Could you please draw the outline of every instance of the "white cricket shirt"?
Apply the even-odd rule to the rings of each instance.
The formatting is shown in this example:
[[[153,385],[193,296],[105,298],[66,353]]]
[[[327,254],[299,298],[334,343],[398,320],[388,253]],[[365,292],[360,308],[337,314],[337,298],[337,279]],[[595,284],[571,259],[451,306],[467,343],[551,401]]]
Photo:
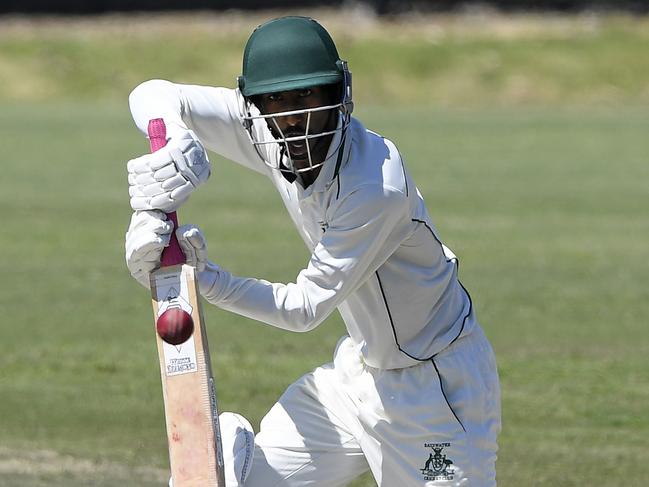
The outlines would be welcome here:
[[[256,151],[242,122],[240,100],[232,89],[175,84],[160,79],[142,83],[130,95],[130,106],[136,124],[145,134],[149,119],[164,118],[170,137],[179,128],[193,130],[208,149],[269,177],[278,190],[291,217],[312,255],[307,265],[292,283],[272,283],[261,279],[237,277],[223,270],[213,288],[203,295],[208,301],[222,308],[287,330],[306,331],[315,328],[337,307],[351,337],[368,366],[385,369],[408,367],[431,358],[461,336],[469,333],[475,324],[470,297],[457,279],[457,259],[441,242],[430,220],[422,197],[411,178],[395,145],[390,141],[368,130],[353,118],[340,149],[340,133],[335,136],[327,159],[315,181],[305,189],[298,183],[289,183],[280,172],[267,167]],[[266,150],[278,150],[278,144],[269,144]],[[337,150],[343,150],[342,158],[338,157]],[[261,125],[256,130],[268,130]]]

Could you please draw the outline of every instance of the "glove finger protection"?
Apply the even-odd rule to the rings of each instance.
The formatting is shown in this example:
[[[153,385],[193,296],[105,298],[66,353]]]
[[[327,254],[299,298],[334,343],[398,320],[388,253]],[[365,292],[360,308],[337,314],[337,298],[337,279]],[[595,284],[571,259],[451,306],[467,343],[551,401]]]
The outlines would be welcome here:
[[[135,212],[132,214],[130,223],[127,232],[127,236],[144,229],[154,232],[164,234],[170,233],[172,229],[172,223],[168,221],[164,212],[151,210],[153,211],[143,211]]]
[[[152,181],[163,181],[172,178],[176,176],[176,172],[175,167],[171,165],[168,165],[164,167],[155,171],[151,176]],[[147,173],[148,177],[151,173]]]
[[[209,300],[209,295],[213,291],[222,271],[220,267],[208,259],[208,251],[205,236],[199,228],[193,225],[183,225],[176,230],[176,234],[179,244],[185,255],[187,264],[196,268],[198,276],[199,292]]]
[[[173,229],[173,224],[166,220],[166,215],[158,211],[142,211],[133,213],[130,224],[125,237],[125,250],[127,267],[134,278],[146,288],[150,288],[149,274],[159,266],[161,253],[169,243],[171,233]]]
[[[192,188],[182,188],[178,191],[159,195],[153,197],[147,196],[138,196],[131,198],[131,207],[136,211],[148,211],[147,209],[153,206],[160,208],[168,208],[162,211],[168,212],[175,211],[174,209],[180,207],[188,198],[187,193],[191,193]]]
[[[208,261],[206,240],[201,230],[197,227],[193,225],[183,225],[176,230],[176,235],[187,260],[187,264],[196,268],[198,272],[204,271]]]
[[[209,178],[211,171],[211,166],[204,148],[193,132],[185,129],[175,132],[165,147],[153,153],[144,155],[129,161],[127,165],[130,201],[133,209],[137,211],[158,209],[167,212],[174,211],[186,201],[194,190]]]
[[[129,174],[152,174],[156,171],[168,165],[173,161],[169,154],[169,150],[163,150],[161,149],[152,153],[146,154],[131,160],[127,164],[127,170]]]
[[[187,188],[191,188],[191,183],[187,182],[181,175],[177,174],[162,182],[155,181],[149,182],[143,184],[139,183],[129,186],[129,195],[132,197],[152,197],[170,195],[177,198],[179,191],[183,191]]]

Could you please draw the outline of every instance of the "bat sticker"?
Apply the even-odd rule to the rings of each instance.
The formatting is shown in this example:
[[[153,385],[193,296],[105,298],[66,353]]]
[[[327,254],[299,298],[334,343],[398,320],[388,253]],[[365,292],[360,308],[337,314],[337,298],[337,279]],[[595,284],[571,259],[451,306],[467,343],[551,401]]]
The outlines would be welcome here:
[[[179,307],[191,314],[194,310],[189,301],[189,296],[186,281],[180,279],[180,274],[170,273],[156,276],[155,281],[155,287],[157,296],[158,308],[158,317],[171,307]],[[188,340],[181,344],[177,345],[170,344],[163,341],[165,372],[167,376],[171,376],[197,372],[198,368],[195,343],[193,334]]]

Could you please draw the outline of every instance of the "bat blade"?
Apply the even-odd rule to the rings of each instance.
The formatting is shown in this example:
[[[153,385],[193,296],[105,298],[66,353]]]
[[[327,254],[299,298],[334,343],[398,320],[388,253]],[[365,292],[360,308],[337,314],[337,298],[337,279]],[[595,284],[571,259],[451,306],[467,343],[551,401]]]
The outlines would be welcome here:
[[[174,346],[164,341],[156,331],[156,338],[162,384],[171,473],[174,487],[225,487],[216,394],[210,359],[208,341],[200,302],[195,268],[184,264],[184,256],[174,235],[172,241],[162,254],[161,267],[150,275],[154,323],[169,307],[179,307],[191,315],[194,326],[193,334],[183,343]],[[149,121],[149,134],[152,152],[165,145],[166,130],[161,119]],[[177,219],[175,213],[167,215],[177,228]]]
[[[170,463],[174,487],[225,487],[223,476],[223,463],[221,451],[215,388],[211,368],[206,331],[197,293],[195,269],[187,265],[178,265],[159,269],[151,275],[152,302],[155,320],[170,306],[180,307],[191,315],[195,325],[193,333],[187,341],[179,345],[171,345],[156,335],[163,391]]]

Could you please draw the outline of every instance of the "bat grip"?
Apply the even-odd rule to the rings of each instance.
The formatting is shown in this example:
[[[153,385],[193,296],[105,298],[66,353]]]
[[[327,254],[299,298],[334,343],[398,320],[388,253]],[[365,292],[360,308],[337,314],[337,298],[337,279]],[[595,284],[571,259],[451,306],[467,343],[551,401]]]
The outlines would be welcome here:
[[[176,236],[175,231],[178,227],[177,215],[175,211],[167,214],[167,218],[173,225],[170,241],[168,246],[164,248],[161,257],[161,267],[166,267],[186,263],[186,258]],[[165,146],[167,142],[166,137],[166,127],[163,119],[151,119],[148,124],[148,135],[150,142],[150,147],[152,153]]]

